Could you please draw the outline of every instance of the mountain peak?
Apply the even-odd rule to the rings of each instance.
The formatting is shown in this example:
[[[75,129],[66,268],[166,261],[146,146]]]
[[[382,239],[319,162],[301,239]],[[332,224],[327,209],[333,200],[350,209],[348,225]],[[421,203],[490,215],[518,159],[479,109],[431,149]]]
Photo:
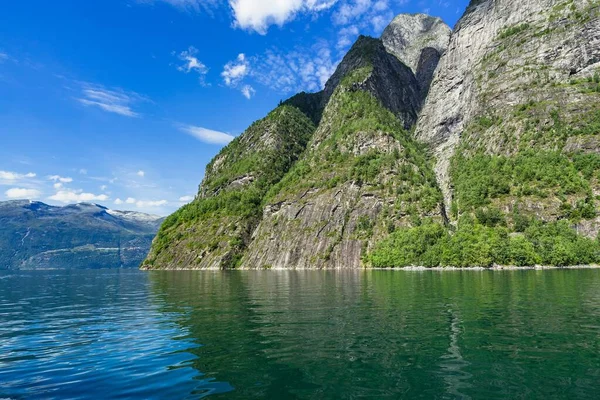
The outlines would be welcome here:
[[[422,57],[423,53],[427,49],[434,49],[439,53],[439,57],[444,54],[448,46],[452,32],[452,29],[439,18],[430,16],[425,14],[400,14],[392,21],[384,31],[381,37],[382,41],[388,52],[393,54],[413,71],[417,76],[420,61]]]

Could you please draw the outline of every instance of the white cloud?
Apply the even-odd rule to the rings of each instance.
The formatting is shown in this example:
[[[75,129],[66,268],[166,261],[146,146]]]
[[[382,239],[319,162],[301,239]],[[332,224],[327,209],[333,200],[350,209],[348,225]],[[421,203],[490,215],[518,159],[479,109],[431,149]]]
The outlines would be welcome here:
[[[247,99],[251,99],[254,95],[256,92],[254,88],[251,86],[249,85],[245,85],[240,89],[242,93]]]
[[[183,196],[179,198],[179,201],[182,202],[186,203],[190,202],[194,200],[194,196]]]
[[[118,205],[122,205],[124,203],[122,199],[118,198],[114,201],[114,204]]]
[[[87,169],[80,169],[79,172],[79,174],[86,175],[87,175],[88,172]]]
[[[226,85],[231,87],[235,87],[238,84],[247,76],[250,71],[250,66],[246,58],[245,54],[242,53],[238,55],[237,59],[226,64],[222,73],[221,74]]]
[[[53,184],[54,189],[59,189],[63,187],[63,183],[58,182]]]
[[[135,204],[137,200],[134,198],[130,197],[126,199],[125,203],[128,204]]]
[[[349,39],[352,36],[356,36],[358,28],[369,31],[377,37],[395,16],[390,6],[390,0],[344,0],[342,4],[335,10],[332,16],[332,22],[338,26],[352,25],[352,34],[348,31],[341,30],[337,45],[338,49],[344,49],[350,44]]]
[[[9,59],[9,57],[6,53],[0,52],[0,63],[2,63],[7,60]]]
[[[34,199],[39,198],[41,194],[39,190],[34,189],[18,188],[11,188],[5,192],[6,197],[10,199]]]
[[[101,185],[100,188],[101,191],[105,191],[107,189],[107,185]]]
[[[199,79],[201,85],[206,86],[205,77],[209,70],[207,66],[200,61],[196,56],[198,51],[195,47],[191,46],[188,49],[178,54],[179,59],[184,62],[184,64],[177,66],[177,70],[186,73],[195,72],[200,76]]]
[[[138,175],[140,177],[144,177],[145,175],[145,171],[141,170],[140,170],[135,174]]]
[[[348,0],[343,3],[334,13],[332,17],[334,24],[341,25],[345,25],[357,19],[362,16],[369,11],[372,5],[372,0]]]
[[[348,48],[355,41],[359,34],[359,28],[355,25],[351,25],[343,28],[338,31],[338,39],[335,47],[339,50],[344,50]]]
[[[31,172],[24,174],[13,172],[0,170],[0,184],[14,184],[15,182],[27,179],[34,178],[37,176],[36,174]]]
[[[129,117],[138,117],[141,115],[133,110],[132,106],[141,102],[145,102],[149,101],[146,97],[131,91],[128,92],[118,88],[112,89],[107,89],[100,85],[95,85],[83,82],[82,87],[81,97],[76,99],[83,105],[97,107],[105,111]]]
[[[319,41],[309,48],[298,48],[286,53],[275,49],[267,50],[263,55],[253,58],[253,64],[252,77],[257,81],[273,90],[285,93],[304,91],[316,91],[321,90],[336,68],[339,62],[333,58],[329,44],[325,41]]]
[[[137,0],[138,3],[143,3],[152,4],[161,1],[175,7],[180,9],[186,11],[198,12],[203,11],[211,13],[213,8],[216,7],[220,0]]]
[[[233,12],[235,21],[235,26],[244,29],[255,31],[262,35],[266,34],[270,25],[274,25],[282,26],[287,22],[291,20],[299,13],[304,13],[309,12],[316,13],[327,9],[333,6],[338,0],[273,0],[269,1],[261,0],[228,0]]]
[[[168,201],[164,200],[152,201],[144,201],[140,200],[135,203],[136,207],[140,208],[159,207],[163,206],[168,204]]]
[[[51,175],[53,176],[48,176],[48,178],[49,180],[61,183],[69,183],[73,182],[73,179],[69,177],[62,177],[58,175]]]
[[[190,135],[201,141],[212,144],[219,144],[223,145],[227,144],[232,141],[235,137],[226,133],[216,131],[196,126],[188,125],[180,126],[180,130],[185,133]]]
[[[104,194],[98,195],[90,193],[86,193],[81,191],[65,190],[60,190],[55,194],[47,199],[65,203],[87,202],[92,201],[106,201],[108,198],[108,196]]]

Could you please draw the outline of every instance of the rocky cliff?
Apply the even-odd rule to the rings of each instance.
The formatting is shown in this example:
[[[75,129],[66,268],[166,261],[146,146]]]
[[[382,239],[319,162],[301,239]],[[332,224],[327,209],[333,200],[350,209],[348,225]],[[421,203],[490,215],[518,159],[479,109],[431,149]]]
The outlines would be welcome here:
[[[340,64],[321,92],[313,94],[301,93],[286,101],[265,120],[256,123],[230,145],[210,163],[197,200],[167,219],[155,241],[143,268],[226,268],[236,266],[251,268],[276,267],[355,267],[359,265],[361,255],[375,239],[423,214],[440,215],[441,195],[436,185],[430,158],[425,148],[412,139],[409,129],[413,127],[423,104],[422,89],[413,71],[385,49],[382,40],[361,36]],[[251,212],[230,209],[229,200],[219,200],[233,195],[244,196],[253,194]],[[311,122],[319,123],[317,131]]]
[[[137,268],[149,251],[151,242],[163,220],[161,217],[134,212],[114,211],[98,205],[81,203],[64,207],[50,206],[40,202],[20,201],[0,202],[0,224],[3,228],[0,232],[0,269],[47,269],[110,268]]]
[[[277,129],[269,125],[254,125],[210,164],[193,209],[211,212],[182,210],[163,224],[145,268],[355,268],[361,266],[443,265],[488,266],[495,263],[529,265],[541,262],[556,265],[600,261],[600,245],[594,240],[600,230],[597,201],[600,195],[600,6],[599,0],[473,0],[453,32],[439,19],[420,14],[397,16],[380,39],[360,37],[320,93],[295,95],[278,108],[294,116],[280,142],[268,140]],[[230,212],[226,202],[212,201],[231,192],[243,197],[252,192],[252,212]],[[249,163],[270,142],[280,149],[291,140],[284,165],[280,163],[281,152],[273,153],[264,164]],[[259,169],[231,168],[227,154],[236,153],[235,165],[255,165]],[[266,180],[256,178],[271,170],[273,159],[280,168]]]
[[[381,38],[385,48],[413,71],[421,88],[421,98],[425,100],[439,62],[448,47],[452,31],[441,19],[422,14],[401,14],[396,17],[384,31]]]
[[[398,227],[409,226],[411,219],[424,215],[441,216],[441,198],[426,150],[414,140],[398,118],[371,94],[374,67],[366,65],[346,75],[334,92],[323,114],[322,120],[303,157],[271,192],[267,198],[262,220],[254,234],[247,253],[241,264],[251,268],[355,268],[360,267],[361,257],[373,243]],[[414,78],[407,81],[410,86]]]
[[[207,166],[206,175],[199,189],[199,194],[195,200],[167,218],[153,244],[152,249],[144,263],[144,268],[165,267],[174,269],[183,268],[232,268],[237,266],[250,241],[252,233],[260,221],[264,196],[288,171],[303,151],[315,128],[310,119],[297,108],[289,105],[282,105],[273,111],[265,118],[255,123],[219,153],[215,159]]]
[[[481,207],[496,207],[509,214],[517,208],[541,219],[558,219],[596,207],[594,198],[599,192],[594,165],[599,148],[593,145],[598,134],[600,96],[597,80],[600,63],[600,6],[597,0],[566,1],[550,0],[480,0],[472,2],[453,32],[448,50],[442,58],[416,129],[416,137],[430,144],[436,155],[436,174],[445,198],[446,207],[453,210],[453,219]],[[597,226],[586,233],[594,236],[598,230]],[[582,152],[590,159],[584,163]],[[583,163],[588,169],[582,174]]]

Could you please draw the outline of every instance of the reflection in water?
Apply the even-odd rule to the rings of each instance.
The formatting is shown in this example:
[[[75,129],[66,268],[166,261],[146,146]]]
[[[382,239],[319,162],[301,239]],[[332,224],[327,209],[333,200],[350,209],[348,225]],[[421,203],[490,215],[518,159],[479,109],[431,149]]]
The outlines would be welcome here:
[[[187,311],[179,322],[189,330],[191,339],[202,346],[191,351],[197,356],[193,366],[216,382],[227,382],[235,390],[215,397],[232,398],[399,398],[513,398],[522,396],[543,398],[558,392],[584,398],[591,398],[599,387],[596,379],[600,373],[598,358],[600,323],[600,305],[588,300],[599,296],[600,282],[598,271],[482,272],[413,273],[386,271],[234,271],[216,272],[152,273],[153,288],[171,311]],[[588,331],[580,329],[584,320]]]
[[[154,398],[293,399],[416,398],[431,399],[596,398],[600,388],[600,270],[571,271],[467,272],[329,271],[134,272],[112,271],[29,272],[0,273],[0,398],[77,398],[102,397]]]
[[[450,317],[450,344],[445,355],[441,357],[444,361],[440,363],[443,373],[444,380],[447,386],[446,392],[460,399],[471,399],[471,397],[461,392],[461,389],[473,387],[469,382],[473,375],[465,371],[470,362],[465,361],[461,353],[459,343],[459,339],[461,332],[460,321],[458,313],[449,308],[448,313]]]

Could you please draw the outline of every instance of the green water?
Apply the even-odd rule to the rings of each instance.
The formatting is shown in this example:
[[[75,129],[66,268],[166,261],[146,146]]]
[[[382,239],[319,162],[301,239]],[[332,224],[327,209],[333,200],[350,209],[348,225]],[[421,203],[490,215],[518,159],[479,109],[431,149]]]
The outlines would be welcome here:
[[[176,309],[187,311],[179,323],[189,328],[193,339],[206,345],[195,350],[195,368],[216,380],[228,383],[236,389],[222,398],[448,398],[507,399],[600,398],[600,270],[561,271],[463,272],[302,272],[158,273],[151,276],[155,289]]]
[[[51,398],[239,399],[600,399],[600,270],[555,270],[551,271],[459,271],[448,272],[354,271],[319,271],[141,272],[115,271],[17,272],[0,274],[0,398]]]

